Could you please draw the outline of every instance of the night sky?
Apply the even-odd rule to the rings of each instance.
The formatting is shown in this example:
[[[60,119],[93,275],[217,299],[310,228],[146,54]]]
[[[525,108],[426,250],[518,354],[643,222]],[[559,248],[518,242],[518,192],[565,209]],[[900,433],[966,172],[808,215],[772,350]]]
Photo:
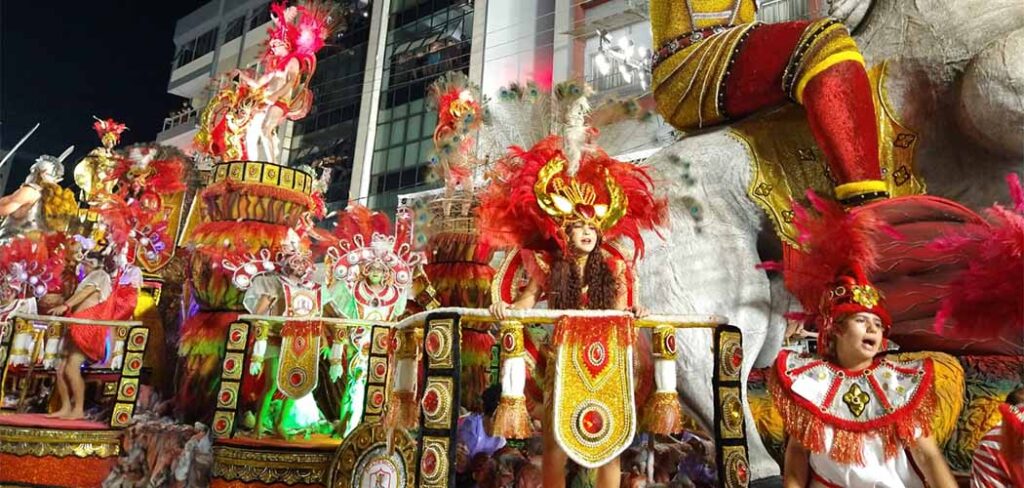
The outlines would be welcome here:
[[[181,107],[182,99],[166,93],[174,50],[172,37],[176,21],[208,0],[39,1],[35,0],[1,0],[0,5],[0,147],[7,150],[38,121],[42,124],[33,137],[18,151],[7,186],[5,194],[19,186],[34,158],[42,153],[58,155],[69,145],[75,144],[76,150],[65,163],[68,173],[65,184],[69,183],[71,167],[100,142],[91,126],[93,115],[102,118],[112,117],[130,127],[122,136],[122,145],[153,141],[167,115]]]

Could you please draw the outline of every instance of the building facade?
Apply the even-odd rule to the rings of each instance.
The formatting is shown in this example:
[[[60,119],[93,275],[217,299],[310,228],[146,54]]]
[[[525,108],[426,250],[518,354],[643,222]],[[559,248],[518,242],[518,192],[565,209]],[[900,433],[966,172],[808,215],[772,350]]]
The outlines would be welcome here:
[[[285,126],[281,132],[284,160],[293,165],[329,158],[334,171],[326,197],[330,209],[343,207],[351,200],[379,209],[394,209],[399,195],[420,192],[441,186],[430,173],[436,115],[426,105],[428,86],[446,71],[460,70],[481,87],[485,96],[493,97],[503,85],[533,81],[543,89],[569,79],[585,79],[595,90],[595,99],[635,99],[651,107],[645,63],[652,49],[647,0],[350,0],[340,2],[347,13],[347,28],[322,50],[313,80],[314,106],[307,118]],[[194,134],[196,121],[217,76],[232,69],[250,67],[257,62],[270,20],[266,0],[214,0],[178,21],[174,39],[177,49],[168,90],[186,99],[187,107],[168,118],[157,141],[187,148]],[[642,125],[624,128],[617,134],[617,156],[633,159],[653,152],[672,140],[672,130],[655,115]],[[821,10],[821,0],[767,0],[758,13],[763,20],[773,22],[812,16]]]

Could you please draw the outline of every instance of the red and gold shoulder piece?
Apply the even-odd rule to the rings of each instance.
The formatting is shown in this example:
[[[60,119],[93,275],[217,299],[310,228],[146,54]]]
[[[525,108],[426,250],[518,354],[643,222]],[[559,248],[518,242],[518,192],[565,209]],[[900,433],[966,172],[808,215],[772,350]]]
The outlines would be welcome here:
[[[831,427],[836,433],[830,455],[839,462],[860,464],[863,435],[879,435],[883,440],[887,457],[895,456],[901,445],[912,445],[919,436],[930,434],[930,420],[935,407],[933,384],[934,372],[931,360],[926,358],[909,361],[895,361],[879,356],[869,367],[859,371],[848,370],[815,356],[782,351],[778,357],[771,377],[774,401],[790,434],[802,440],[806,449],[821,453],[824,449],[824,427]]]

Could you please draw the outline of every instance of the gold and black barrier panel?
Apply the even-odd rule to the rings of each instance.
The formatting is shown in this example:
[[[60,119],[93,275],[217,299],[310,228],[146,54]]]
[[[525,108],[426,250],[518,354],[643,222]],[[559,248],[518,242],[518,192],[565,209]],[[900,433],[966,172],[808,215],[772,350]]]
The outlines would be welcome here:
[[[124,428],[128,426],[132,418],[138,397],[141,376],[145,354],[149,338],[149,331],[147,327],[138,326],[130,328],[119,326],[115,328],[116,340],[125,342],[125,355],[122,362],[121,372],[117,388],[116,399],[110,421],[111,428]]]
[[[743,392],[741,384],[741,375],[743,359],[742,336],[739,328],[729,325],[721,325],[715,328],[715,365],[712,378],[715,404],[714,417],[714,432],[716,440],[716,463],[719,468],[718,485],[722,488],[739,488],[749,486],[749,471],[743,410]]]
[[[371,329],[371,340],[367,368],[367,381],[365,390],[363,416],[360,423],[379,423],[383,417],[385,403],[387,399],[387,383],[389,367],[388,358],[389,341],[391,329],[385,326],[373,325]]]
[[[229,327],[226,340],[225,355],[223,360],[218,394],[212,429],[215,437],[232,437],[235,431],[239,405],[240,387],[245,370],[245,366],[248,354],[248,342],[250,331],[250,324],[242,321],[232,323]],[[257,322],[251,327],[270,327],[267,323]],[[257,331],[257,336],[262,332]]]
[[[423,345],[424,356],[426,360],[426,378],[420,405],[421,438],[417,476],[417,486],[425,488],[440,488],[455,486],[455,445],[460,393],[460,344],[461,340],[460,315],[456,313],[430,313],[426,318]]]

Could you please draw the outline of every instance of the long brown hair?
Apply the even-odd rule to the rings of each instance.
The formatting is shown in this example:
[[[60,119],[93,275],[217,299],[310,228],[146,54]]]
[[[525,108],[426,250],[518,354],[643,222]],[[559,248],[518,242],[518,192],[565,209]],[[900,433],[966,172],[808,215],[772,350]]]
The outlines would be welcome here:
[[[574,309],[582,309],[605,310],[614,308],[617,295],[617,283],[601,252],[601,238],[599,234],[594,250],[587,255],[582,278],[573,259],[568,258],[560,251],[556,252],[547,283],[547,300],[550,308],[563,310]],[[588,302],[586,306],[582,303],[582,293],[585,286],[587,287]]]

